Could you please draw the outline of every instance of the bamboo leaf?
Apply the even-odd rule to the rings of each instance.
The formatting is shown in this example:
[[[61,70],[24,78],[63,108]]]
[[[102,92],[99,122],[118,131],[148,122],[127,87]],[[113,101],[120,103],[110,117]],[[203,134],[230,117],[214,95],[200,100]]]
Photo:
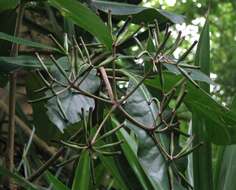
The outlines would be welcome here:
[[[137,155],[133,149],[131,143],[132,145],[132,140],[128,133],[123,129],[120,129],[120,130],[116,132],[117,138],[120,140],[124,141],[124,142],[121,146],[124,153],[129,163],[136,175],[143,187],[143,189],[149,190],[156,189],[155,186],[155,185],[152,180],[148,175],[148,174],[143,167],[139,161]],[[112,120],[114,125],[113,127],[117,126],[119,125],[115,119],[113,118]]]
[[[79,162],[76,168],[74,177],[72,186],[72,190],[81,190],[79,189],[87,190],[89,189],[90,173],[90,159],[91,159],[88,151],[87,150],[83,150],[85,151],[82,151]]]
[[[54,186],[51,187],[55,190],[69,190],[69,188],[65,185],[58,179],[49,172],[48,173],[47,171],[46,176],[49,182],[50,183]]]
[[[3,40],[4,40],[14,43],[27,46],[35,48],[37,48],[51,50],[59,52],[62,52],[59,49],[46,45],[36,42],[31,41],[23,38],[12,36],[2,32],[0,32],[0,39]]]
[[[183,17],[166,11],[153,8],[142,7],[140,6],[123,3],[95,0],[90,3],[97,9],[107,13],[110,9],[113,16],[124,18],[130,15],[132,16],[132,22],[135,23],[139,24],[142,22],[148,23],[152,22],[156,19],[157,19],[159,24],[163,25],[167,23],[167,22],[172,23],[181,23],[185,20],[184,19]]]
[[[60,0],[49,0],[49,3],[53,6],[60,10],[63,16],[67,17],[73,21],[73,22],[81,27],[93,35],[110,50],[111,50],[112,46],[112,38],[108,29],[99,17],[94,13],[87,7],[79,2],[75,0],[66,0],[68,1]]]
[[[194,187],[195,189],[208,190],[212,190],[213,188],[212,164],[211,145],[209,142],[205,141],[204,145],[200,147],[200,148],[193,152],[193,165]],[[195,61],[195,65],[199,66],[204,73],[209,76],[210,72],[210,50],[209,27],[209,23],[207,18],[200,36],[200,38],[197,49]],[[192,132],[195,137],[193,142],[193,146],[197,145],[202,141],[204,136],[208,131],[206,128],[207,122],[205,117],[201,117],[198,113],[199,110],[193,109],[192,114]],[[210,93],[210,85],[205,83],[200,83],[201,88],[203,88],[206,92]]]

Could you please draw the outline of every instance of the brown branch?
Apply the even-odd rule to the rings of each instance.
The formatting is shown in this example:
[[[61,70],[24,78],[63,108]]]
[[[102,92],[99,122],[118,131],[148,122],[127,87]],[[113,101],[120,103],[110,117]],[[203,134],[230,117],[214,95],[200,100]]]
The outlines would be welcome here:
[[[105,84],[106,88],[108,92],[108,94],[111,100],[114,101],[114,96],[113,91],[111,86],[106,72],[104,67],[100,67],[99,70],[101,74],[103,80]]]
[[[15,121],[15,115],[16,95],[16,83],[17,73],[15,72],[10,74],[10,83],[9,102],[9,120],[8,135],[7,148],[6,161],[6,165],[7,169],[11,172],[13,172],[14,168],[14,149]],[[24,4],[19,4],[19,9],[17,15],[15,27],[14,36],[19,36],[22,20],[24,13]],[[19,49],[19,45],[17,44],[12,44],[12,48],[11,51],[10,56],[17,56],[18,54]],[[13,190],[17,188],[14,182],[11,178],[8,178],[9,190]]]

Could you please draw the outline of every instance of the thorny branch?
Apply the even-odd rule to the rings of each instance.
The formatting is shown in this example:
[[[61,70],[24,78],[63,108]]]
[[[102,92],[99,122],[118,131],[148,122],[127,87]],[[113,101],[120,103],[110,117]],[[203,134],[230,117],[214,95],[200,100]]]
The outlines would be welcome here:
[[[124,94],[119,90],[117,77],[130,77],[118,70],[115,62],[119,59],[123,59],[130,58],[116,53],[116,47],[125,41],[124,37],[132,17],[129,17],[124,24],[116,33],[113,38],[112,52],[101,53],[91,60],[90,52],[82,38],[80,38],[80,44],[74,37],[72,41],[74,46],[78,53],[82,62],[77,62],[72,64],[77,64],[76,68],[80,68],[82,65],[87,67],[83,73],[70,71],[70,73],[74,73],[77,75],[73,77],[65,70],[52,55],[50,57],[58,70],[65,79],[63,83],[54,78],[40,56],[36,54],[44,72],[48,75],[45,78],[39,71],[39,76],[45,85],[44,90],[50,90],[53,95],[48,97],[44,97],[30,102],[44,101],[56,97],[58,106],[64,116],[63,108],[60,104],[60,95],[70,89],[72,89],[77,93],[92,98],[104,103],[110,111],[105,116],[99,126],[93,126],[91,119],[93,110],[90,109],[88,118],[83,114],[86,141],[83,145],[73,141],[61,142],[64,147],[72,148],[80,151],[85,149],[91,152],[95,152],[99,154],[110,155],[114,155],[119,154],[119,151],[104,151],[103,149],[119,145],[121,142],[114,142],[110,144],[102,145],[97,145],[97,142],[106,137],[113,134],[123,126],[123,124],[102,135],[102,129],[107,121],[116,110],[123,115],[124,119],[129,121],[139,128],[145,131],[150,136],[157,147],[160,151],[166,161],[170,162],[168,170],[169,174],[170,190],[173,182],[173,176],[176,175],[182,179],[183,175],[180,171],[174,172],[176,168],[175,164],[175,160],[179,159],[189,154],[201,145],[201,143],[195,147],[191,147],[191,140],[187,142],[185,146],[176,154],[175,141],[176,135],[182,135],[188,138],[190,135],[186,134],[179,129],[179,123],[176,114],[177,110],[181,105],[187,93],[186,88],[186,81],[188,80],[198,88],[198,85],[184,68],[199,69],[188,65],[182,64],[183,61],[194,47],[196,43],[195,41],[188,50],[177,60],[173,59],[171,55],[182,42],[181,31],[173,45],[169,49],[165,47],[171,35],[168,24],[163,37],[161,36],[157,21],[154,22],[154,26],[149,26],[150,34],[156,51],[152,52],[143,47],[142,43],[135,37],[143,25],[136,31],[131,36],[135,38],[142,51],[137,56],[132,57],[138,59],[145,58],[151,66],[149,71],[145,72],[141,80],[128,93]],[[159,111],[158,112],[152,126],[148,126],[144,123],[138,121],[127,112],[123,107],[129,98],[133,96],[136,91],[144,84],[144,81],[155,74],[159,76],[161,97],[147,100],[149,105],[155,103]],[[101,92],[107,97],[93,94],[81,89],[81,85],[87,78],[93,69],[100,73],[100,77],[104,85],[106,90]],[[173,86],[171,90],[165,92],[164,71],[163,64],[171,64],[175,66],[184,77]],[[57,154],[49,160],[32,176],[28,179],[34,180],[42,174],[58,157]],[[68,52],[68,47],[64,48],[52,35],[51,37],[59,48],[74,60],[79,60],[75,53]],[[165,134],[170,138],[169,149],[159,141],[160,134]],[[175,106],[172,110],[170,116],[166,117],[165,113],[170,110],[169,104],[172,99],[176,100]],[[111,14],[109,11],[108,18],[108,25],[113,36],[111,18]],[[89,128],[93,128],[96,127],[96,130],[91,139],[89,137],[91,136]],[[60,86],[63,90],[55,91],[55,85]],[[76,157],[64,163],[68,163],[78,158]],[[111,77],[107,72],[110,68]]]

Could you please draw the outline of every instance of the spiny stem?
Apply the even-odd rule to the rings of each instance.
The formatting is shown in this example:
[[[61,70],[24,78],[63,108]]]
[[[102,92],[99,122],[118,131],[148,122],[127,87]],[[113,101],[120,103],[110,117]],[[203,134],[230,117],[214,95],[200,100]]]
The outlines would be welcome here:
[[[151,72],[151,68],[147,73],[145,73],[144,77],[142,79],[129,93],[123,98],[118,102],[122,103],[128,99],[139,87],[143,84],[144,80],[148,77]]]
[[[98,135],[100,132],[105,123],[110,116],[112,112],[116,109],[116,106],[112,106],[112,107],[105,117],[102,122],[99,126],[92,140],[91,141],[92,146],[95,142],[98,136]]]
[[[27,179],[31,182],[32,182],[42,175],[59,157],[63,154],[66,149],[65,147],[61,147],[50,159],[45,162],[45,164],[44,164],[34,173]],[[81,131],[81,129],[80,129],[72,136],[71,136],[69,140],[74,140]]]

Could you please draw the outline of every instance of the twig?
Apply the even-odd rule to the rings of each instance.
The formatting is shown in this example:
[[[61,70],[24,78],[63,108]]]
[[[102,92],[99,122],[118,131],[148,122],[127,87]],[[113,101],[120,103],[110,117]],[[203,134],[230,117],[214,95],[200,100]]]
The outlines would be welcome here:
[[[27,179],[31,182],[32,182],[42,175],[59,157],[63,154],[66,149],[66,147],[62,147],[47,161],[33,174]],[[76,138],[77,136],[81,131],[81,129],[71,137],[70,138],[69,140],[74,140],[75,136]]]

